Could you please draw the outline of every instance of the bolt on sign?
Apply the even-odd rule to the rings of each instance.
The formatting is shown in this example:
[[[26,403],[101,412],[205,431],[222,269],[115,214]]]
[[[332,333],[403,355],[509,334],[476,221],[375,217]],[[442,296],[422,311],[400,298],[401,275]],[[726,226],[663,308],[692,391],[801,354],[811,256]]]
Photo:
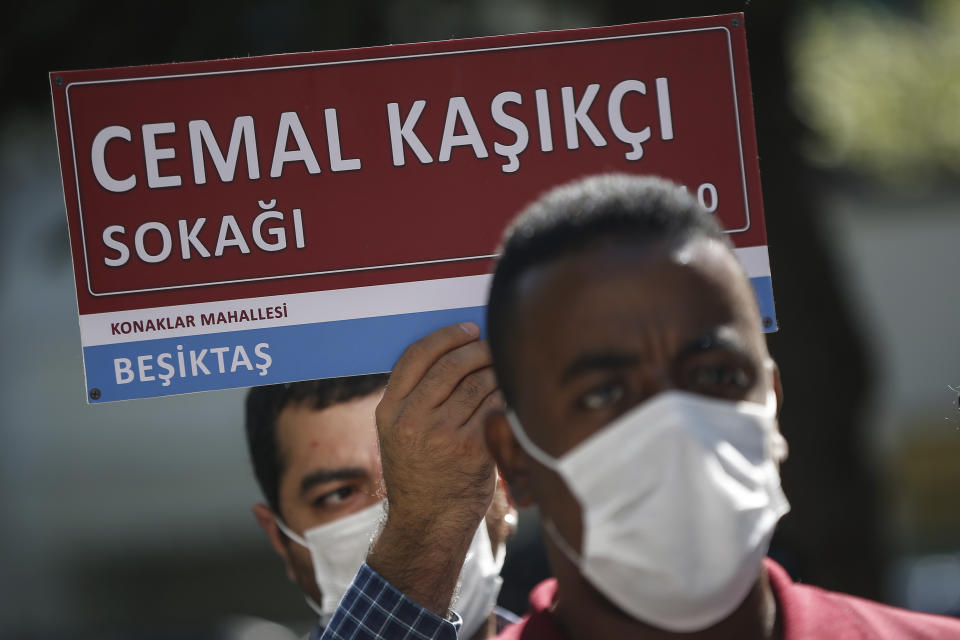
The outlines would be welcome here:
[[[434,329],[460,320],[481,323],[497,242],[507,222],[526,204],[555,184],[605,171],[661,175],[683,184],[725,226],[755,287],[766,330],[776,330],[760,190],[746,46],[741,13],[629,25],[358,49],[50,74],[74,266],[88,399],[98,402],[390,370],[405,346]]]

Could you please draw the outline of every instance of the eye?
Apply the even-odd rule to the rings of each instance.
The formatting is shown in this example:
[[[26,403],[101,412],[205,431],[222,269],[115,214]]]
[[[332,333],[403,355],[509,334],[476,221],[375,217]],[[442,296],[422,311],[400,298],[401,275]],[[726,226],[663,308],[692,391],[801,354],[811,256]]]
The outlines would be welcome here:
[[[751,385],[751,379],[747,372],[741,367],[725,365],[701,365],[692,370],[689,379],[691,389],[698,390],[713,391],[719,395],[739,394],[749,389]]]
[[[332,508],[340,505],[357,492],[357,489],[351,485],[345,485],[334,490],[317,497],[314,501],[314,505],[318,507],[323,507]]]
[[[595,387],[587,391],[578,398],[577,403],[580,408],[589,411],[593,411],[605,409],[616,405],[625,396],[625,388],[623,384],[618,382],[609,382]]]

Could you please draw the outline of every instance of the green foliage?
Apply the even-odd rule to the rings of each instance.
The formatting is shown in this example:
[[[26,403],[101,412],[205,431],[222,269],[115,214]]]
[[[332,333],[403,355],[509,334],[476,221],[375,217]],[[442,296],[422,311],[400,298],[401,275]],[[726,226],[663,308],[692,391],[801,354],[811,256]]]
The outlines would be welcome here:
[[[916,16],[906,17],[881,8],[852,4],[810,10],[800,28],[792,51],[795,76],[795,100],[799,113],[816,136],[805,148],[813,161],[828,168],[841,168],[904,186],[960,176],[960,3],[955,0],[925,0]]]

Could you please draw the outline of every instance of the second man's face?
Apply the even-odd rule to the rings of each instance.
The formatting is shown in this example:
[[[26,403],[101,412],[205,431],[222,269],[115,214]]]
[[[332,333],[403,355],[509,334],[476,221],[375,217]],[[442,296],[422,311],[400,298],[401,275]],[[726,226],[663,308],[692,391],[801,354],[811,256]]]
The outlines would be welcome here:
[[[375,393],[317,411],[309,405],[295,405],[284,408],[276,420],[276,438],[283,469],[278,490],[281,516],[287,526],[300,535],[308,529],[328,523],[364,509],[380,501],[379,491],[382,478],[374,414],[382,393]],[[292,541],[287,545],[288,563],[303,591],[320,603],[320,599],[309,551]]]
[[[380,502],[384,498],[381,490],[383,479],[374,413],[383,393],[379,391],[366,396],[318,410],[308,404],[288,406],[281,411],[276,422],[276,436],[279,456],[283,463],[279,491],[280,516],[290,529],[301,536],[308,529],[335,521]],[[310,552],[296,542],[286,541],[285,550],[287,563],[293,577],[304,592],[317,602],[321,601]],[[504,490],[499,486],[485,520],[494,550],[504,543],[511,529],[504,516],[515,511],[508,504]]]

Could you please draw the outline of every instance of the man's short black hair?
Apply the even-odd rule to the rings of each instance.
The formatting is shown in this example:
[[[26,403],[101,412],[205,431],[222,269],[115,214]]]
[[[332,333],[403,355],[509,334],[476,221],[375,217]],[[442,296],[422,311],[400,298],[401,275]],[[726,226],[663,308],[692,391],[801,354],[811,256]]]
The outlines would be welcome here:
[[[498,381],[508,403],[514,404],[514,382],[511,376],[509,334],[512,328],[515,286],[525,272],[566,255],[589,248],[598,241],[612,240],[643,244],[661,241],[680,243],[699,237],[717,240],[733,248],[716,219],[680,186],[662,178],[621,174],[608,174],[584,178],[550,190],[520,213],[504,234],[489,296],[487,311],[487,332]]]
[[[319,410],[379,391],[387,384],[388,374],[373,374],[341,378],[336,378],[254,387],[248,390],[245,406],[245,428],[249,452],[257,481],[271,509],[279,516],[279,481],[284,469],[284,462],[281,458],[276,439],[276,418],[286,406],[304,406]]]

